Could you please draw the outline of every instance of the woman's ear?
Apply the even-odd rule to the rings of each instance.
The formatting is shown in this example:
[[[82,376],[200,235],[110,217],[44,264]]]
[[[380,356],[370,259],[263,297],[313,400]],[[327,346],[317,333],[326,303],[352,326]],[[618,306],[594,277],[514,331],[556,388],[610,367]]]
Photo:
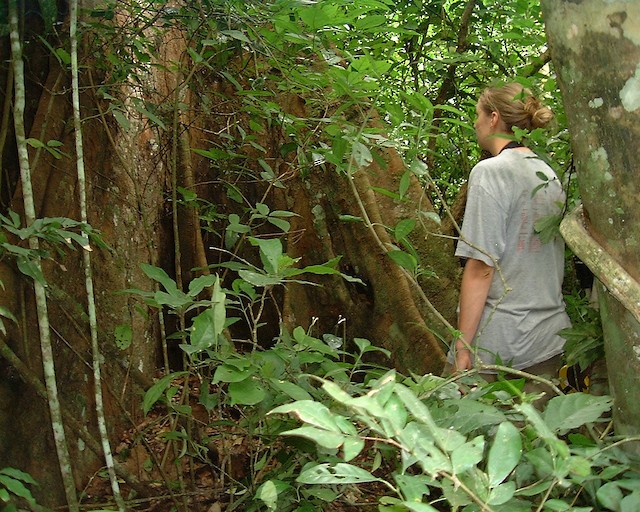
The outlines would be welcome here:
[[[500,121],[500,116],[498,112],[494,111],[492,111],[491,114],[490,126],[493,128],[497,127]]]

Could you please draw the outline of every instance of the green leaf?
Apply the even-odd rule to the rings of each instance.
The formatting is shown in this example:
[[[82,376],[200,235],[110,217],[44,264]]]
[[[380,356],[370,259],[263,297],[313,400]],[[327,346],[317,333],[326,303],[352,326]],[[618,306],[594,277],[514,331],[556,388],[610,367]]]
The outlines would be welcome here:
[[[402,176],[399,185],[399,195],[402,199],[403,198],[408,190],[410,185],[411,173],[408,169]]]
[[[534,229],[543,244],[551,242],[559,233],[560,224],[562,220],[562,215],[557,214],[553,214],[541,218],[535,222]]]
[[[218,340],[218,337],[224,329],[224,317],[221,323],[216,322],[215,314],[213,309],[207,309],[194,318],[193,323],[190,329],[190,343],[195,349],[204,350],[216,345]]]
[[[620,510],[620,503],[623,497],[623,493],[622,492],[615,482],[608,482],[599,488],[596,492],[596,496],[599,503],[608,509],[616,512]]]
[[[188,295],[193,298],[196,298],[204,289],[214,285],[217,280],[219,279],[217,275],[202,275],[192,280],[189,284]]]
[[[399,241],[405,238],[412,232],[415,227],[417,222],[416,219],[406,219],[399,221],[394,230],[394,234],[395,238]]]
[[[124,131],[127,132],[129,131],[131,125],[129,119],[119,110],[113,110],[113,115],[117,122]]]
[[[373,159],[372,154],[370,150],[367,146],[360,142],[357,141],[353,143],[352,150],[352,156],[357,165],[361,167],[365,167],[372,163]]]
[[[4,474],[0,474],[0,485],[4,486],[6,489],[16,496],[23,498],[33,505],[35,504],[35,500],[32,495],[28,488],[19,480],[13,478]]]
[[[15,316],[9,309],[4,306],[0,306],[0,316],[1,316],[10,320],[16,323],[18,322]]]
[[[147,415],[150,410],[159,399],[173,380],[188,373],[189,372],[183,371],[171,373],[163,377],[154,384],[145,394],[143,401],[143,407],[144,415]]]
[[[267,218],[267,221],[284,232],[286,233],[289,232],[291,226],[289,222],[285,220],[271,216]]]
[[[636,512],[640,510],[640,492],[634,490],[630,495],[626,496],[621,500],[620,505],[620,512]]]
[[[567,395],[555,397],[549,401],[547,406],[543,414],[543,418],[551,430],[559,434],[563,434],[572,429],[575,429],[587,423],[591,423],[599,419],[602,414],[610,410],[612,405],[612,398],[605,396],[596,396],[583,393],[572,393]]]
[[[227,362],[217,367],[212,380],[213,383],[225,382],[226,383],[240,382],[245,380],[255,373],[256,369],[249,364],[237,366]]]
[[[252,43],[251,42],[247,36],[242,32],[238,30],[221,30],[220,33],[230,37],[237,40],[248,43]]]
[[[389,257],[397,264],[402,267],[411,272],[415,272],[417,268],[418,263],[415,257],[410,254],[400,250],[392,250],[387,252],[388,257]]]
[[[501,483],[513,470],[520,460],[522,453],[522,443],[519,431],[512,423],[504,422],[499,425],[488,455],[487,466],[487,472],[489,479],[489,486],[494,487]]]
[[[272,410],[269,414],[284,413],[293,413],[302,421],[310,425],[318,427],[322,429],[342,433],[336,422],[332,412],[323,404],[310,400],[302,400],[280,406]]]
[[[338,219],[344,222],[364,222],[364,220],[362,217],[345,214],[341,214]]]
[[[166,126],[160,118],[143,106],[141,102],[134,102],[132,105],[135,110],[147,117],[150,121],[158,126],[164,130],[166,130]]]
[[[164,270],[158,267],[153,266],[148,264],[143,263],[139,265],[143,271],[149,278],[162,284],[165,289],[170,293],[177,291],[177,286],[174,280],[170,278]]]
[[[357,436],[347,436],[344,440],[342,447],[343,457],[346,462],[352,460],[356,457],[361,453],[365,446],[365,441]]]
[[[15,479],[20,480],[26,483],[34,485],[38,485],[35,479],[29,474],[18,469],[11,467],[5,467],[7,468],[0,469],[0,473],[11,477]]]
[[[481,435],[472,440],[461,445],[454,449],[451,453],[451,461],[454,473],[458,475],[467,471],[474,467],[482,460],[484,448],[484,439]]]
[[[240,270],[238,273],[241,278],[249,283],[254,286],[259,287],[263,287],[274,286],[283,283],[283,278],[276,276],[271,276],[251,271],[245,270]]]
[[[406,502],[406,501],[401,503],[407,508],[413,512],[438,512],[438,510],[428,504],[424,503],[420,503]]]
[[[321,464],[302,471],[296,480],[297,482],[305,484],[356,484],[370,482],[381,481],[381,480],[362,468],[344,463],[338,463],[334,464]]]
[[[290,397],[295,400],[311,400],[312,398],[306,390],[296,384],[289,381],[280,380],[276,379],[271,379],[270,382],[273,387],[289,396]]]
[[[250,236],[249,240],[251,244],[258,247],[260,251],[260,257],[264,266],[264,270],[269,274],[277,274],[279,270],[279,262],[283,254],[282,242],[278,238],[268,239],[261,239]]]
[[[261,485],[256,491],[256,497],[262,501],[270,511],[277,511],[278,494],[291,486],[281,481],[272,480],[268,480]]]
[[[117,347],[121,350],[125,350],[130,347],[132,340],[132,335],[133,335],[131,326],[128,324],[121,324],[115,327],[114,332],[115,343]]]
[[[31,259],[27,257],[21,256],[17,256],[17,265],[19,270],[24,274],[30,277],[35,281],[39,283],[44,286],[47,284],[41,270],[41,266]]]
[[[259,382],[251,378],[238,382],[231,382],[228,389],[232,405],[255,405],[263,401],[267,395],[266,392]]]
[[[330,449],[336,449],[343,445],[345,438],[343,434],[330,431],[311,426],[304,426],[283,432],[281,435],[297,436],[306,438],[314,442],[323,447]]]
[[[516,483],[512,481],[508,481],[500,484],[491,490],[489,495],[488,504],[496,506],[505,504],[508,501],[514,496],[516,489]]]

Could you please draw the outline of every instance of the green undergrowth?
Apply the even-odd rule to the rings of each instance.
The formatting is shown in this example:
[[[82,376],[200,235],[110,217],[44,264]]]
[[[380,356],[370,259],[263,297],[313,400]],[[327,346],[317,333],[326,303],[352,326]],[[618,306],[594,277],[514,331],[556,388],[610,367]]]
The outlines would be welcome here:
[[[445,379],[434,375],[406,375],[366,362],[369,352],[386,352],[364,339],[343,340],[333,335],[316,338],[299,326],[290,333],[283,329],[269,349],[250,344],[243,350],[225,338],[225,328],[232,322],[239,295],[256,292],[251,282],[225,290],[214,276],[200,279],[203,286],[191,288],[191,296],[181,293],[160,269],[145,266],[145,272],[165,287],[154,294],[138,291],[151,306],[200,311],[180,338],[187,363],[185,370],[163,376],[144,396],[143,407],[146,414],[161,406],[177,428],[163,435],[179,443],[178,459],[194,458],[220,472],[220,465],[208,457],[210,443],[224,445],[226,437],[243,438],[247,470],[233,482],[228,510],[294,512],[335,509],[336,505],[389,512],[453,510],[470,511],[634,511],[640,508],[640,482],[635,457],[625,448],[630,440],[612,436],[609,415],[612,403],[611,397],[576,393],[553,397],[542,411],[532,405],[537,396],[522,392],[524,380],[504,379],[488,384],[472,374]],[[210,419],[200,426],[209,436],[190,436],[195,407],[207,409]],[[196,404],[180,399],[186,375],[200,389]],[[263,259],[272,272],[278,268],[273,263]],[[206,300],[195,297],[206,291]]]

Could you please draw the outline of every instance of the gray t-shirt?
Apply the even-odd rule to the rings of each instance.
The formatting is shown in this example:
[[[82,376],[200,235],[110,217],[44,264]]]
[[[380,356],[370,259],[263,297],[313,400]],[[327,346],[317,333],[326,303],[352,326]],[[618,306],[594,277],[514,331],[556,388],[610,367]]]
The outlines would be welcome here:
[[[495,157],[479,162],[470,173],[467,203],[462,228],[462,235],[456,251],[457,256],[476,259],[496,268],[480,323],[473,344],[477,349],[477,356],[486,364],[495,364],[498,356],[500,361],[517,369],[523,369],[546,360],[562,352],[565,341],[557,334],[559,330],[570,326],[561,291],[564,271],[564,243],[560,236],[544,245],[534,230],[534,225],[540,218],[560,212],[564,198],[562,188],[553,170],[532,152],[509,149]],[[534,193],[534,189],[545,182],[539,173],[543,173],[549,182]]]

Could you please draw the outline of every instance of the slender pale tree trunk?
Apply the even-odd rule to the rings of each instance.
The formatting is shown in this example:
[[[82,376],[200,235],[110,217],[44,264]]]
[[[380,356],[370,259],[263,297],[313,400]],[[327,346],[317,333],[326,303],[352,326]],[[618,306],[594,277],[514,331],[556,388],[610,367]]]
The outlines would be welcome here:
[[[91,337],[93,372],[95,391],[96,412],[102,447],[114,497],[120,511],[125,512],[125,505],[120,492],[110,445],[104,411],[101,375],[101,360],[102,356],[99,348],[97,322],[90,252],[90,244],[87,240],[87,247],[82,251],[86,286],[89,322]],[[72,83],[72,101],[73,105],[78,185],[81,222],[88,223],[87,208],[86,178],[84,163],[83,144],[79,94],[77,38],[78,0],[72,0],[70,6],[70,32]]]
[[[77,512],[79,509],[69,453],[67,445],[57,387],[45,289],[42,283],[35,279],[34,284],[44,373],[52,426],[63,484],[68,505],[70,512]],[[31,180],[29,158],[24,123],[25,98],[24,71],[21,40],[19,30],[17,0],[8,0],[11,47],[15,85],[14,112],[14,121],[23,194],[26,223],[29,227],[36,218]],[[37,237],[30,237],[29,246],[35,252],[40,248]],[[41,271],[41,260],[36,256],[33,263]]]
[[[566,110],[584,210],[577,212],[563,223],[562,232],[572,249],[592,270],[603,285],[600,299],[610,388],[615,399],[614,418],[616,433],[624,435],[640,434],[640,386],[637,379],[640,369],[640,211],[637,204],[640,193],[640,176],[638,172],[640,155],[640,2],[612,0],[543,0],[542,4],[548,36]]]

